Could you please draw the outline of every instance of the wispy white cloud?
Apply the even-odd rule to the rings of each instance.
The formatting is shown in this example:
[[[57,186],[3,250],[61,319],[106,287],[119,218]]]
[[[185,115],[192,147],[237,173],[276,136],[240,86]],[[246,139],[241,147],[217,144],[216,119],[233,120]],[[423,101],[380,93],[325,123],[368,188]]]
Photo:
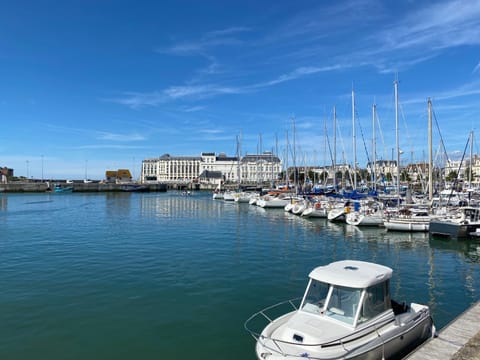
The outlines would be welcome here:
[[[142,93],[140,92],[128,92],[124,93],[122,97],[103,99],[106,101],[112,102],[124,105],[129,107],[135,109],[147,106],[157,106],[165,102],[167,98],[163,93],[155,91],[155,92]]]
[[[244,94],[254,92],[259,89],[268,87],[310,75],[322,72],[334,71],[346,67],[340,64],[336,65],[321,67],[300,67],[288,73],[280,75],[274,79],[263,82],[253,83],[242,86],[225,86],[217,84],[201,84],[174,86],[169,87],[161,92],[143,93],[126,93],[124,98],[110,99],[110,101],[128,106],[132,108],[139,108],[147,106],[156,106],[171,101],[186,99],[193,99],[195,100],[208,98],[221,95],[225,95]],[[199,107],[192,107],[190,111],[197,111],[202,109]]]
[[[476,0],[466,3],[460,0],[455,0],[437,3],[433,5],[429,4],[419,11],[412,13],[396,25],[390,30],[384,31],[379,34],[386,49],[395,50],[417,48],[424,48],[424,50],[435,50],[464,45],[476,45],[480,44],[480,1]]]
[[[122,150],[143,149],[151,148],[148,146],[130,145],[110,144],[86,144],[88,145],[83,145],[72,147],[72,149],[107,149]]]
[[[209,134],[218,134],[223,132],[222,130],[218,129],[203,129],[199,130],[199,132]]]
[[[188,113],[192,112],[196,112],[201,111],[207,108],[204,106],[193,106],[191,107],[187,107],[182,109],[183,111]]]
[[[476,73],[479,72],[480,68],[480,61],[475,67],[472,72],[472,73]]]
[[[145,140],[145,137],[141,135],[136,133],[130,134],[119,134],[107,132],[100,132],[97,138],[100,140],[118,141],[122,142],[135,141],[140,141]]]
[[[450,0],[430,5],[419,4],[398,21],[382,3],[376,0],[362,1],[349,1],[333,6],[322,6],[295,14],[274,29],[261,30],[242,26],[228,28],[204,33],[197,40],[181,42],[158,51],[165,54],[178,55],[200,55],[208,60],[207,66],[192,72],[197,76],[179,85],[174,85],[152,92],[128,92],[119,98],[109,100],[133,108],[152,107],[174,101],[192,101],[226,95],[247,94],[301,78],[372,65],[380,73],[390,73],[402,71],[441,55],[448,48],[459,46],[480,44],[480,0],[474,0],[465,5],[461,0]],[[218,54],[212,55],[218,46],[234,46],[245,45],[241,53],[242,62],[235,58],[223,58]],[[359,18],[360,13],[364,20],[352,30],[352,22]],[[253,46],[244,40],[247,33],[252,39]],[[289,61],[278,61],[279,56],[289,57]],[[193,106],[184,112],[198,111],[198,107]],[[474,68],[473,73],[480,72],[480,63]],[[222,66],[217,58],[221,58],[222,64],[229,60],[228,66]],[[347,43],[338,43],[339,38]],[[224,76],[220,79],[218,75],[222,72]],[[372,12],[372,7],[379,11]],[[271,78],[265,79],[267,73]]]
[[[283,74],[272,80],[260,83],[254,84],[249,87],[254,88],[266,87],[276,85],[285,82],[294,80],[303,77],[310,75],[315,74],[322,72],[328,72],[338,70],[344,67],[339,64],[335,65],[320,67],[311,66],[307,67],[302,67],[295,69],[289,73]]]
[[[229,46],[242,44],[243,41],[234,36],[238,34],[251,31],[251,29],[246,27],[242,27],[234,27],[208,32],[204,34],[197,40],[186,42],[181,42],[166,48],[157,48],[156,51],[162,53],[174,55],[187,55],[204,54],[211,48],[221,46]]]
[[[245,89],[241,87],[228,87],[212,84],[207,84],[203,85],[195,85],[173,86],[164,90],[164,94],[171,99],[192,98],[205,98],[217,95],[228,94],[237,94],[245,92]]]

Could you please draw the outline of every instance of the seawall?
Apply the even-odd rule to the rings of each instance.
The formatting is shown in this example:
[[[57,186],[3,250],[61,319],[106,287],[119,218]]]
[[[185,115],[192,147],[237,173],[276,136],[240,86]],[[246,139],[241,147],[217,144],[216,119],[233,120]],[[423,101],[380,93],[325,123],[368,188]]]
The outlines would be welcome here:
[[[166,184],[147,184],[141,185],[133,183],[129,184],[103,183],[99,182],[85,183],[78,183],[68,184],[64,182],[62,183],[57,183],[62,187],[73,187],[73,192],[114,192],[127,191],[126,187],[134,185],[142,186],[142,191],[162,192],[166,192],[167,188]],[[11,193],[23,193],[27,192],[31,193],[52,191],[54,183],[42,182],[11,182],[13,183],[0,184],[0,192]]]

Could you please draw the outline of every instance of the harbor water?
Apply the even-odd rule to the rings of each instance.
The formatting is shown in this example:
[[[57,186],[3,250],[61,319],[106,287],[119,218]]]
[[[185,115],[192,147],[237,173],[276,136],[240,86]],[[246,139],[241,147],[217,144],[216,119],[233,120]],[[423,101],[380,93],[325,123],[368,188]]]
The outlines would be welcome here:
[[[438,330],[480,299],[480,241],[433,239],[422,233],[393,233],[379,228],[361,229],[320,219],[306,219],[278,210],[267,210],[246,204],[213,200],[210,193],[193,193],[190,197],[171,192],[165,193],[0,194],[0,359],[205,359],[255,360],[254,339],[243,329],[243,323],[250,315],[267,306],[302,295],[310,272],[314,267],[344,258],[376,262],[393,268],[392,299],[429,304]]]

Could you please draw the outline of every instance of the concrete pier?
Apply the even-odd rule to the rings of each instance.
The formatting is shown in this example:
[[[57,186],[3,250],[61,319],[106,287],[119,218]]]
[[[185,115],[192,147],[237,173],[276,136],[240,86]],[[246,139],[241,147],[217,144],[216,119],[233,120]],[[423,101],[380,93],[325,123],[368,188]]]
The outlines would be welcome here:
[[[135,185],[133,184],[121,184],[111,183],[93,182],[89,183],[77,182],[72,183],[60,182],[12,182],[5,184],[0,184],[0,193],[24,193],[45,192],[53,190],[54,185],[58,184],[62,187],[73,187],[73,192],[116,192],[125,191],[125,185]],[[166,184],[157,183],[159,184],[140,184],[146,187],[145,191],[160,192],[164,192],[168,190]]]
[[[407,357],[408,360],[437,360],[441,359],[468,360],[480,360],[480,302],[477,302],[439,332],[438,336],[428,341],[423,345]]]

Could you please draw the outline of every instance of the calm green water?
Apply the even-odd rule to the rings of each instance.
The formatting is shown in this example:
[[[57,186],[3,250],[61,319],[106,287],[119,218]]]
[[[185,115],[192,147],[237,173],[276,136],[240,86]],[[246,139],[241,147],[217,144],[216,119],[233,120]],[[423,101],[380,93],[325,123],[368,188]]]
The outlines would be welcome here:
[[[392,294],[395,299],[430,304],[437,328],[441,328],[480,298],[480,242],[435,240],[424,234],[395,234],[376,229],[361,230],[320,220],[303,219],[279,210],[264,210],[253,206],[212,200],[210,194],[199,193],[186,197],[173,193],[161,193],[0,195],[0,359],[229,359],[254,360],[254,340],[243,330],[243,323],[251,314],[268,305],[302,295],[309,271],[316,266],[346,258],[378,262],[393,268]]]

